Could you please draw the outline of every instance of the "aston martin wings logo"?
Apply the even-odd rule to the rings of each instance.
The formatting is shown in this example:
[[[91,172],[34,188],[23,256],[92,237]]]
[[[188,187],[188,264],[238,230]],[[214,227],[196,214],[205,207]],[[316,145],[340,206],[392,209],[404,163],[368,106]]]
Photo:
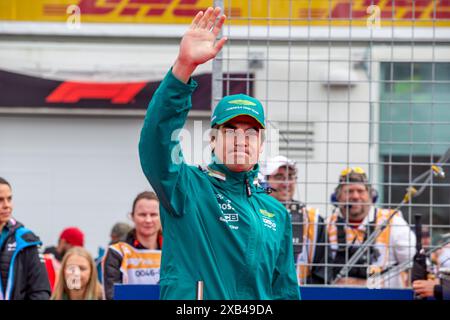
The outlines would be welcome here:
[[[239,99],[237,100],[233,100],[228,102],[229,104],[244,105],[251,106],[255,106],[256,104],[248,100]]]
[[[272,213],[267,211],[268,210],[262,209],[259,210],[261,214],[267,217],[272,218],[276,215]]]

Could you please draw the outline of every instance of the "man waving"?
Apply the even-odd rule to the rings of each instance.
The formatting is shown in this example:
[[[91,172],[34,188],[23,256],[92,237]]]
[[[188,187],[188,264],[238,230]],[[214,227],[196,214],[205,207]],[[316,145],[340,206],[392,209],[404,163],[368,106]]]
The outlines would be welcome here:
[[[258,160],[262,150],[265,122],[263,106],[257,99],[243,94],[224,97],[215,108],[211,121],[213,132],[211,136],[212,161],[206,168],[190,166],[183,162],[179,139],[171,140],[172,132],[183,127],[191,106],[191,96],[197,85],[191,76],[198,66],[214,58],[222,48],[227,38],[216,40],[226,17],[220,14],[220,8],[209,8],[204,12],[198,13],[181,41],[178,57],[155,93],[149,105],[141,133],[139,151],[142,169],[161,200],[161,217],[164,237],[160,281],[162,299],[195,299],[197,282],[203,282],[203,299],[300,299],[293,256],[291,223],[288,212],[277,200],[271,197],[257,184]]]

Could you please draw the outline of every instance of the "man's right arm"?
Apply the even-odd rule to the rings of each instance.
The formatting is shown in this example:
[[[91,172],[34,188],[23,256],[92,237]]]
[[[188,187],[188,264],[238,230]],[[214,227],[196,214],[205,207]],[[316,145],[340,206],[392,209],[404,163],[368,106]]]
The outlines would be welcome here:
[[[173,215],[183,215],[183,202],[179,198],[187,195],[182,184],[187,182],[183,175],[187,167],[183,162],[180,144],[178,140],[178,130],[184,126],[191,103],[191,95],[197,84],[190,77],[198,66],[214,58],[222,48],[226,41],[226,37],[216,41],[226,17],[220,14],[220,8],[214,9],[210,7],[203,14],[202,10],[196,15],[181,41],[178,56],[173,67],[169,72],[154,95],[149,106],[141,133],[139,148],[139,154],[142,168],[148,180],[157,193],[162,205]]]
[[[154,95],[149,105],[141,133],[139,145],[139,154],[142,169],[148,180],[158,195],[159,199],[165,208],[172,214],[181,214],[174,201],[175,189],[183,179],[179,177],[186,166],[184,163],[177,131],[184,126],[188,113],[191,107],[191,95],[197,85],[192,79],[187,85],[173,75],[172,70],[170,70]]]

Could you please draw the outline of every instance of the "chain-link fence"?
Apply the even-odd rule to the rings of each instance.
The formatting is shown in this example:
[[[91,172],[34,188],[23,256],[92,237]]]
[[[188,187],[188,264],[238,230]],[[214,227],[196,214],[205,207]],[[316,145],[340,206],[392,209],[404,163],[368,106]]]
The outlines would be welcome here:
[[[307,206],[287,204],[292,213],[294,245],[298,266],[300,282],[331,284],[358,284],[387,287],[409,286],[411,280],[408,274],[416,247],[414,227],[416,214],[422,216],[424,249],[429,251],[438,248],[450,231],[450,178],[446,175],[450,153],[450,2],[435,0],[414,1],[328,0],[318,1],[274,0],[214,1],[224,9],[229,21],[222,34],[230,39],[213,67],[213,106],[223,95],[230,94],[230,85],[235,81],[246,81],[247,94],[260,98],[264,105],[269,129],[277,133],[268,139],[263,164],[279,153],[296,162],[296,177],[285,175],[287,179],[296,180],[293,200],[303,201]],[[352,189],[353,176],[368,178],[363,183],[367,192],[367,200]],[[276,184],[286,194],[292,191],[292,181],[288,180]],[[429,267],[433,266],[438,258],[429,253]],[[302,214],[300,220],[294,218],[296,210]],[[368,250],[359,249],[363,243],[368,244]],[[363,222],[351,218],[365,216]],[[359,260],[351,259],[355,254],[362,256]]]

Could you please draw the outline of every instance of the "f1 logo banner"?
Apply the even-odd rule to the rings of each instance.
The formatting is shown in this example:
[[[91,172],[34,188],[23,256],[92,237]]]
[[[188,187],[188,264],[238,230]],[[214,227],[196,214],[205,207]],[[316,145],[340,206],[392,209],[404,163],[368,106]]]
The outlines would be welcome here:
[[[51,80],[12,72],[0,70],[0,107],[19,108],[17,107],[71,108],[94,109],[110,109],[143,110],[147,109],[149,101],[159,85],[159,81],[139,82],[118,82],[112,83],[98,82],[80,82]],[[211,73],[194,76],[194,78],[199,84],[192,97],[193,110],[210,110],[211,92]],[[230,94],[245,93],[253,95],[252,75],[242,74],[230,74],[225,77],[231,79],[224,88],[224,93],[229,86]],[[249,92],[247,92],[247,83],[244,78],[249,78]]]

